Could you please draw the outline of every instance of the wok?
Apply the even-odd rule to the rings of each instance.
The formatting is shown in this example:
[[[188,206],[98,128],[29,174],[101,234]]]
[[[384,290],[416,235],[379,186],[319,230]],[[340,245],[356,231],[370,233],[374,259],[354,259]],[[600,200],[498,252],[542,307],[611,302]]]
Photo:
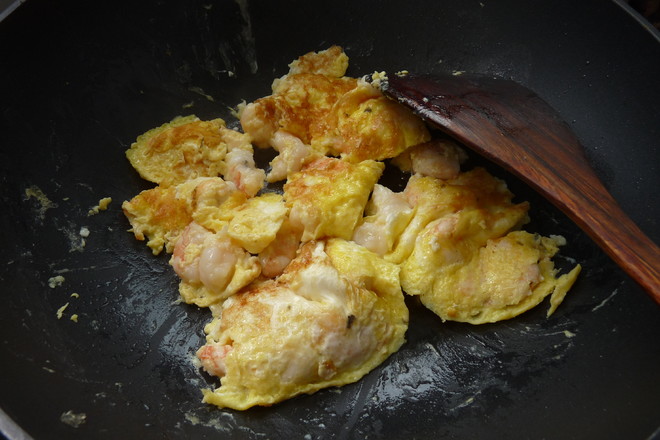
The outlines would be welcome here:
[[[532,202],[530,231],[564,235],[568,241],[557,261],[562,268],[581,262],[583,274],[556,313],[546,320],[547,303],[513,320],[482,326],[442,322],[410,298],[411,322],[404,347],[358,383],[295,398],[270,408],[255,408],[241,413],[200,404],[200,389],[214,382],[191,365],[190,356],[203,341],[202,326],[209,318],[208,311],[172,302],[177,299],[177,281],[164,256],[153,257],[146,245],[133,239],[119,204],[147,187],[122,155],[139,134],[183,113],[232,121],[230,106],[268,94],[272,78],[285,74],[288,62],[305,52],[340,44],[352,59],[348,74],[358,76],[375,70],[496,74],[525,84],[556,108],[578,135],[595,170],[624,209],[654,241],[659,242],[660,37],[624,5],[609,1],[454,0],[409,2],[211,1],[98,2],[29,0],[0,24],[0,131],[1,207],[0,430],[9,438],[247,438],[513,438],[657,438],[660,424],[660,343],[659,307],[570,221],[521,182],[492,165],[486,164],[494,174],[504,177],[518,198]],[[107,211],[89,217],[88,210],[109,195],[113,200]],[[68,412],[86,415],[84,423],[63,423],[60,416]],[[63,284],[49,287],[49,278],[63,276]],[[91,231],[82,248],[80,227]],[[400,184],[399,176],[390,176],[392,186]]]

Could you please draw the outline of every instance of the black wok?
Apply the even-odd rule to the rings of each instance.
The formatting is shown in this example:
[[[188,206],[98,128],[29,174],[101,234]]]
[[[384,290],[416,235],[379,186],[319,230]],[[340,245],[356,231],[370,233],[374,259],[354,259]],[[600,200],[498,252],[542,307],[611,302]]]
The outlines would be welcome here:
[[[202,326],[210,318],[205,310],[174,303],[178,285],[165,256],[154,258],[144,244],[133,240],[119,204],[149,186],[131,168],[122,153],[139,134],[180,114],[231,119],[230,106],[268,94],[271,80],[287,71],[287,63],[301,54],[339,43],[351,57],[350,75],[356,76],[377,70],[462,71],[502,75],[525,84],[554,106],[577,133],[594,168],[626,211],[654,241],[659,242],[660,134],[660,36],[625,7],[611,1],[456,0],[408,2],[367,2],[171,1],[99,2],[30,0],[0,23],[0,235],[3,253],[0,262],[0,429],[8,438],[340,438],[511,438],[582,439],[658,437],[660,424],[660,311],[657,305],[561,213],[530,191],[525,185],[491,165],[492,172],[506,178],[515,194],[532,202],[530,230],[568,238],[557,264],[568,268],[576,260],[584,266],[582,276],[554,316],[545,318],[547,304],[510,321],[480,327],[442,322],[412,300],[408,341],[400,351],[358,383],[297,398],[270,408],[256,408],[243,412],[219,410],[200,403],[200,389],[214,382],[191,365],[190,356],[203,341]],[[92,217],[87,211],[106,196],[114,198],[108,211]],[[60,419],[67,411],[87,417],[76,427]],[[91,232],[82,248],[79,232],[84,225]],[[49,278],[63,275],[62,285],[49,287]]]

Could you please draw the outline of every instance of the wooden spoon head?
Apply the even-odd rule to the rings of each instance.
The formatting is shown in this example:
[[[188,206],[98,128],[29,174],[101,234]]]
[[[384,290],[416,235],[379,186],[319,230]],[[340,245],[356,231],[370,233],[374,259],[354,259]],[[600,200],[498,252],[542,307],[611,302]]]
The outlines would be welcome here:
[[[529,89],[513,81],[483,76],[453,75],[395,75],[381,81],[381,90],[388,96],[406,105],[428,122],[482,155],[518,176],[564,212],[573,220],[623,268],[649,292],[660,305],[660,250],[625,214],[602,184],[586,160],[582,147],[577,138],[555,110]]]
[[[576,209],[571,206],[576,176],[585,181],[602,186],[585,158],[583,149],[577,138],[554,109],[529,89],[513,81],[485,76],[457,75],[393,75],[381,84],[381,88],[386,95],[397,100],[410,108],[424,119],[468,147],[518,176],[575,220]],[[602,187],[598,194],[607,193]]]
[[[380,86],[384,93],[409,107],[424,119],[480,154],[504,167],[536,187],[537,172],[530,170],[529,156],[534,155],[534,162],[541,162],[546,167],[555,168],[551,165],[558,160],[578,166],[582,173],[586,168],[592,174],[579,141],[555,110],[531,90],[513,81],[494,77],[471,75],[411,75],[392,75]],[[550,170],[554,174],[564,172],[564,167],[558,170]]]

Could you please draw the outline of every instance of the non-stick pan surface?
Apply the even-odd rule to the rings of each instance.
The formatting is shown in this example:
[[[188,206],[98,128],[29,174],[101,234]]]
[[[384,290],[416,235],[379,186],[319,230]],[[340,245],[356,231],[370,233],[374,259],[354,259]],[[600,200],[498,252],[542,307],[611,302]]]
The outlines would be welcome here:
[[[96,439],[229,438],[345,439],[414,438],[645,439],[660,427],[660,311],[655,303],[562,214],[515,179],[491,166],[493,172],[506,178],[515,194],[532,202],[530,231],[564,235],[569,241],[557,261],[563,268],[579,261],[585,269],[558,312],[546,320],[547,304],[510,321],[476,327],[466,324],[444,323],[410,299],[411,324],[404,347],[358,383],[292,399],[273,407],[237,412],[204,406],[199,389],[214,383],[190,364],[192,353],[203,341],[202,326],[209,318],[208,311],[175,303],[178,283],[164,256],[156,258],[130,234],[119,205],[150,185],[140,179],[122,155],[139,134],[178,115],[194,113],[203,118],[221,117],[233,122],[230,106],[268,94],[271,80],[287,71],[286,63],[305,52],[342,44],[351,58],[350,75],[357,76],[377,70],[462,71],[503,75],[529,86],[558,109],[579,136],[594,167],[623,207],[657,243],[660,212],[660,39],[622,6],[608,1],[455,0],[406,2],[332,1],[167,1],[101,2],[30,0],[0,24],[0,408],[0,427],[8,437]],[[108,211],[89,217],[87,211],[103,197],[113,197]],[[84,423],[63,423],[61,414],[86,415]],[[90,231],[82,247],[81,227]]]

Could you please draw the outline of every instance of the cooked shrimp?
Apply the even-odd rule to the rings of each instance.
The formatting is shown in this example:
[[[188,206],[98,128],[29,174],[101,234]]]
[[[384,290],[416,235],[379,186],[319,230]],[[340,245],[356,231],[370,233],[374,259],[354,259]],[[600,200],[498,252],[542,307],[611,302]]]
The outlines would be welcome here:
[[[185,229],[177,241],[170,263],[179,277],[187,282],[196,283],[200,281],[199,274],[199,257],[206,238],[213,233],[200,226],[196,222],[191,222]],[[192,253],[193,246],[196,248],[194,254]]]
[[[184,281],[192,284],[201,283],[210,290],[224,290],[231,279],[234,267],[237,261],[237,250],[242,251],[232,244],[228,236],[223,236],[219,234],[215,234],[194,222],[191,222],[182,234],[176,245],[170,262],[178,276]]]
[[[367,216],[364,220],[355,230],[353,236],[353,241],[382,256],[392,250],[395,240],[406,227],[413,215],[413,210],[403,193],[395,193],[386,187],[376,184],[370,201],[366,208]]]
[[[233,182],[228,182],[219,177],[214,178],[209,178],[202,180],[200,178],[200,183],[195,188],[192,194],[194,207],[196,209],[200,209],[207,206],[218,207],[233,193],[238,189]]]
[[[460,215],[455,213],[440,218],[430,223],[427,227],[428,231],[423,232],[420,236],[429,237],[429,242],[433,251],[437,253],[439,264],[445,265],[462,262],[465,257],[461,251],[466,246],[460,246],[466,244],[456,236],[459,232],[457,230],[459,226]]]
[[[233,347],[229,345],[211,342],[204,345],[198,350],[196,354],[201,363],[203,369],[208,373],[214,376],[223,377],[226,373],[225,358],[232,349]]]
[[[268,278],[273,278],[280,275],[295,256],[300,245],[302,233],[301,229],[293,227],[286,217],[273,242],[259,254],[259,258],[262,269],[262,275]]]
[[[234,242],[228,234],[226,228],[214,233],[192,221],[179,239],[170,263],[181,278],[179,289],[181,296],[186,303],[195,304],[201,307],[207,307],[224,300],[255,280],[260,275],[260,267],[257,257],[252,256]]]
[[[278,119],[276,116],[276,107],[268,100],[258,100],[248,104],[240,111],[239,117],[242,128],[247,133],[249,133],[255,146],[262,148],[269,147],[271,139],[278,127]]]
[[[227,151],[231,151],[237,148],[251,149],[251,138],[249,134],[239,132],[239,131],[223,127],[220,131],[221,136],[223,141],[226,145]]]
[[[207,345],[197,353],[207,371],[216,371],[223,375],[220,387],[213,391],[205,391],[204,400],[223,407],[243,409],[256,405],[271,405],[289,397],[355,381],[366,374],[402,345],[407,327],[408,313],[398,281],[398,268],[352,242],[334,239],[327,242],[310,242],[302,246],[298,255],[279,278],[253,285],[223,302],[215,318],[206,328]]]
[[[259,190],[263,187],[265,179],[265,171],[257,167],[254,160],[252,147],[248,148],[234,148],[227,153],[225,160],[227,170],[224,176],[226,180],[232,181],[239,189],[251,197],[257,194]]]
[[[270,141],[271,146],[280,153],[270,162],[271,170],[267,177],[267,182],[274,182],[285,179],[290,173],[299,171],[307,160],[312,156],[313,152],[312,148],[308,145],[304,144],[299,138],[283,130],[278,130],[272,137]]]
[[[409,148],[393,160],[394,164],[404,171],[433,177],[445,180],[453,179],[457,177],[460,171],[460,166],[467,158],[466,154],[460,147],[450,140],[444,139],[435,139]]]

